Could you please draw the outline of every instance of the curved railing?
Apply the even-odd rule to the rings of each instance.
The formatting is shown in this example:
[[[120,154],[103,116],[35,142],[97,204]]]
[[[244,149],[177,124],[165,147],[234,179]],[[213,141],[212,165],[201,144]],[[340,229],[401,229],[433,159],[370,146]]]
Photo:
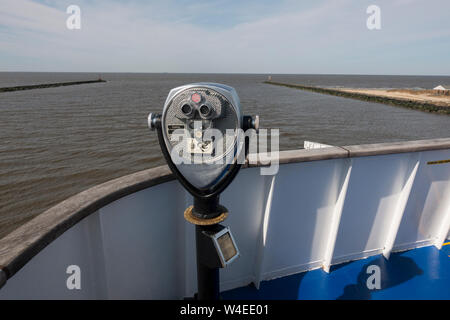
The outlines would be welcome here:
[[[116,200],[133,193],[174,179],[174,178],[167,166],[160,166],[115,179],[93,187],[69,198],[44,212],[20,227],[0,240],[0,287],[5,283],[6,279],[11,277],[18,271],[32,258],[54,240],[67,230],[84,218],[93,213],[100,208]]]
[[[110,203],[133,193],[175,179],[166,165],[154,168],[142,171],[109,181],[89,189],[69,198],[39,215],[0,240],[0,288],[30,260],[54,240],[84,218]],[[283,151],[279,153],[279,163],[284,164],[342,158],[347,158],[433,150],[450,149],[450,138],[390,143],[332,147],[319,149]],[[257,162],[246,166],[251,167],[258,167],[266,164]]]

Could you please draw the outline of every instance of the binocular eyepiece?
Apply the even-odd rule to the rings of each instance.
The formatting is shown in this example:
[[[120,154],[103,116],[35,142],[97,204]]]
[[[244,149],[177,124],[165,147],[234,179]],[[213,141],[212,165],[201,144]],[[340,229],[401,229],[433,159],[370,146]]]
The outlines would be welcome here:
[[[186,103],[182,105],[181,110],[181,111],[187,119],[192,119],[196,116],[195,115],[197,111],[199,115],[202,119],[209,119],[211,114],[212,114],[213,108],[206,104],[203,104],[199,106],[195,106],[193,107],[190,103]]]

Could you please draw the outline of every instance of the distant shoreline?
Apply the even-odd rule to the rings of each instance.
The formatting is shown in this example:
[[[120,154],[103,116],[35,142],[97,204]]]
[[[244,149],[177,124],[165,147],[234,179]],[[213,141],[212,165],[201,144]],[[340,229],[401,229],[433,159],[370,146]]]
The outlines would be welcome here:
[[[388,90],[374,89],[338,88],[340,89],[319,87],[269,81],[264,81],[264,83],[274,85],[310,91],[325,94],[366,101],[380,103],[408,108],[428,112],[440,114],[450,115],[450,97],[446,96],[441,99],[439,98],[429,97],[430,90],[424,90],[415,94],[411,93],[411,90],[397,89]]]
[[[39,89],[58,87],[64,86],[79,85],[83,84],[102,83],[107,81],[102,79],[98,79],[96,80],[80,81],[70,82],[50,83],[44,84],[30,85],[20,86],[8,87],[0,88],[0,92],[10,92],[26,90]]]
[[[162,74],[177,75],[260,75],[266,77],[269,75],[274,76],[280,75],[283,76],[351,76],[360,76],[377,77],[381,76],[394,77],[450,77],[450,74],[379,74],[346,73],[278,73],[256,72],[177,72],[171,71],[167,72],[161,71],[155,72],[157,71],[0,71],[0,74],[5,73],[24,73],[47,74],[104,74],[153,74],[158,75]]]

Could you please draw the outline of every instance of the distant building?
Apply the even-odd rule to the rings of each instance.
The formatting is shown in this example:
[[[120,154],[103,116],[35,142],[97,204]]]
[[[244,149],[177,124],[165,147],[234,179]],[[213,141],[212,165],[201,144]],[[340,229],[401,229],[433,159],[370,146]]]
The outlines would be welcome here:
[[[450,85],[438,85],[437,87],[433,88],[433,90],[450,90]]]

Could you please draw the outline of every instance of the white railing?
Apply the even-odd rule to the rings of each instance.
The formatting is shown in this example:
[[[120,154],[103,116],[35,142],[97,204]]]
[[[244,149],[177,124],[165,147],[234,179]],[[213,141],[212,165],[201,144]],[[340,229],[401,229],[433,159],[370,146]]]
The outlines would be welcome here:
[[[276,176],[261,176],[259,166],[243,169],[221,197],[221,203],[231,211],[225,223],[231,227],[242,256],[228,268],[221,270],[222,290],[234,288],[253,282],[258,286],[261,281],[317,268],[330,272],[330,265],[381,254],[388,258],[391,252],[430,245],[440,248],[450,230],[450,139],[362,146],[334,147],[320,149],[282,152],[280,156],[280,169]],[[196,288],[194,239],[194,228],[183,219],[183,211],[191,203],[191,198],[164,168],[151,170],[122,178],[87,191],[46,212],[0,241],[0,264],[10,279],[0,291],[0,298],[123,298],[176,299],[194,295]],[[82,276],[82,290],[68,290],[66,286],[68,275],[66,271],[69,265],[79,265]]]

